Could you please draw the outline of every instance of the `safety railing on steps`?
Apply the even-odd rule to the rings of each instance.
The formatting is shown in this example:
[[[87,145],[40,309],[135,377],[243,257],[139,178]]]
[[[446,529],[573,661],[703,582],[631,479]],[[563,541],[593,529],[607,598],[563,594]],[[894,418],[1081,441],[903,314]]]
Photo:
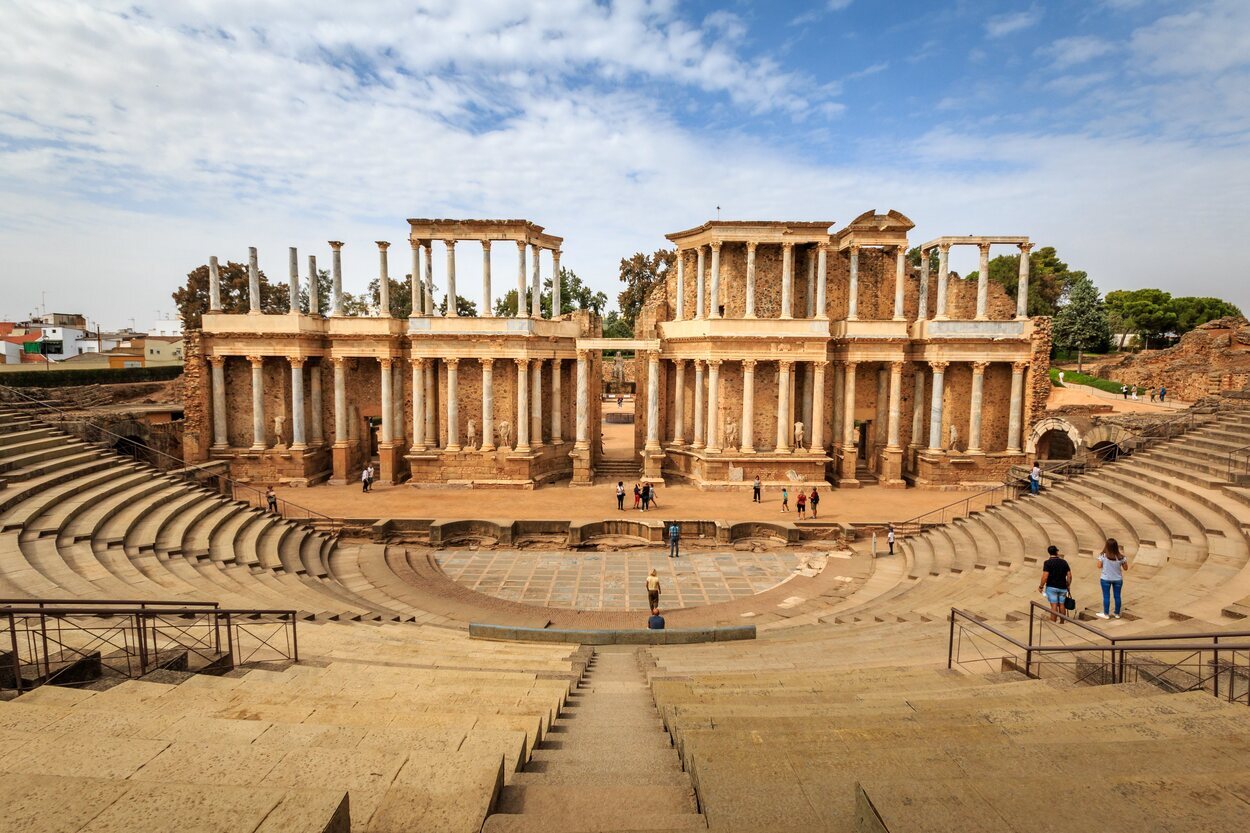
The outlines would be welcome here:
[[[1047,605],[1030,602],[1027,642],[1011,635],[969,611],[952,607],[949,622],[948,667],[991,672],[1014,670],[1034,679],[1057,678],[1090,685],[1147,682],[1169,692],[1201,691],[1228,702],[1250,706],[1250,631],[1223,631],[1124,635],[1110,634],[1066,614],[1053,612]]]
[[[20,693],[43,684],[84,685],[104,677],[137,678],[158,669],[220,674],[241,666],[299,660],[295,610],[223,609],[212,603],[163,603],[144,601],[143,606],[85,602],[70,607],[45,599],[42,604],[0,605],[0,690],[10,689]]]
[[[0,391],[27,403],[31,407],[20,410],[21,414],[58,429],[67,423],[83,425],[91,429],[86,436],[109,437],[108,450],[116,452],[122,448],[139,463],[150,465],[168,475],[176,476],[196,485],[209,486],[231,498],[261,509],[269,509],[269,500],[266,492],[252,485],[239,482],[221,473],[215,467],[187,463],[181,458],[143,444],[105,428],[94,420],[73,414],[61,408],[30,396],[15,388],[0,384]],[[342,520],[275,496],[276,514],[284,518],[306,522],[321,531],[337,534],[342,528]],[[58,415],[58,420],[39,419],[40,414],[54,413]],[[99,444],[100,440],[87,440]]]
[[[1250,477],[1250,445],[1233,450],[1228,456],[1227,471],[1227,478],[1228,482],[1241,485]]]

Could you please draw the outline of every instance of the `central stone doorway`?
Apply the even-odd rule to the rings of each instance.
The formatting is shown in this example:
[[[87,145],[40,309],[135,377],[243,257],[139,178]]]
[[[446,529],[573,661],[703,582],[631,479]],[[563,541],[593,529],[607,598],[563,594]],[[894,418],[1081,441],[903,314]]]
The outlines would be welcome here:
[[[637,400],[634,381],[629,378],[629,370],[632,365],[632,354],[628,359],[619,351],[604,351],[603,362],[606,371],[601,390],[601,417],[600,434],[602,442],[602,454],[595,470],[599,476],[612,481],[626,481],[627,487],[641,476],[641,460],[637,443]]]

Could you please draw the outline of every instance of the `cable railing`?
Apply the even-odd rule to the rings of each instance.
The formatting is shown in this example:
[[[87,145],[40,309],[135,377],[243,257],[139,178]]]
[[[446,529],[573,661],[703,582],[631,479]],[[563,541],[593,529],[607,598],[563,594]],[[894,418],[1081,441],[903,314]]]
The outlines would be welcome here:
[[[136,678],[159,669],[221,674],[241,666],[299,660],[296,610],[222,609],[214,603],[146,602],[141,606],[82,601],[73,606],[61,606],[52,600],[42,600],[44,604],[0,605],[0,690],[13,689],[19,694],[43,684],[83,685],[105,676]]]
[[[105,428],[93,420],[78,416],[8,386],[0,385],[0,390],[20,398],[37,409],[21,409],[20,413],[39,419],[38,413],[54,412],[60,416],[59,420],[39,420],[53,427],[71,423],[88,426],[94,434],[111,438],[113,447],[106,449],[117,453],[118,443],[134,456],[137,462],[149,465],[165,474],[175,476],[199,486],[204,486],[206,482],[215,483],[218,492],[250,506],[269,510],[268,495],[257,487],[237,481],[209,466],[198,464],[188,464],[181,458],[149,446]],[[341,529],[341,520],[282,498],[275,497],[276,514],[284,518],[306,522],[322,530],[337,534]],[[140,459],[135,450],[142,451],[146,459]],[[87,440],[99,444],[100,440]]]
[[[1156,634],[1113,635],[1035,601],[1030,604],[1027,642],[1011,635],[968,611],[952,607],[949,622],[948,667],[997,672],[1011,669],[1034,679],[1059,678],[1086,684],[1113,684],[1144,681],[1168,692],[1203,691],[1219,699],[1250,706],[1250,631],[1226,631]]]

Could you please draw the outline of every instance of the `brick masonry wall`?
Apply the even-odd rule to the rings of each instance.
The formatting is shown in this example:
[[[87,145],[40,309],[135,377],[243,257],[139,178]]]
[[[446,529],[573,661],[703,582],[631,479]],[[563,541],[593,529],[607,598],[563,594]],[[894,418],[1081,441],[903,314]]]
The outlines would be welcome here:
[[[181,454],[186,462],[205,462],[208,458],[208,452],[212,442],[212,419],[210,407],[210,369],[204,357],[201,332],[193,329],[184,335],[184,369],[181,380],[184,417]]]

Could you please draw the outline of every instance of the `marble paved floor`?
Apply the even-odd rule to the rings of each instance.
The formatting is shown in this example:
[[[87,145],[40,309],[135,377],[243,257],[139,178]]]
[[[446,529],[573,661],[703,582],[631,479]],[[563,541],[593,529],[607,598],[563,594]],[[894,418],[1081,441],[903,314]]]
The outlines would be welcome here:
[[[645,577],[654,566],[661,581],[661,607],[667,609],[705,605],[753,595],[773,587],[792,575],[799,561],[797,554],[785,552],[693,552],[672,560],[659,548],[621,552],[535,552],[488,550],[444,550],[435,554],[446,575],[484,594],[520,602],[588,610],[646,610]]]

